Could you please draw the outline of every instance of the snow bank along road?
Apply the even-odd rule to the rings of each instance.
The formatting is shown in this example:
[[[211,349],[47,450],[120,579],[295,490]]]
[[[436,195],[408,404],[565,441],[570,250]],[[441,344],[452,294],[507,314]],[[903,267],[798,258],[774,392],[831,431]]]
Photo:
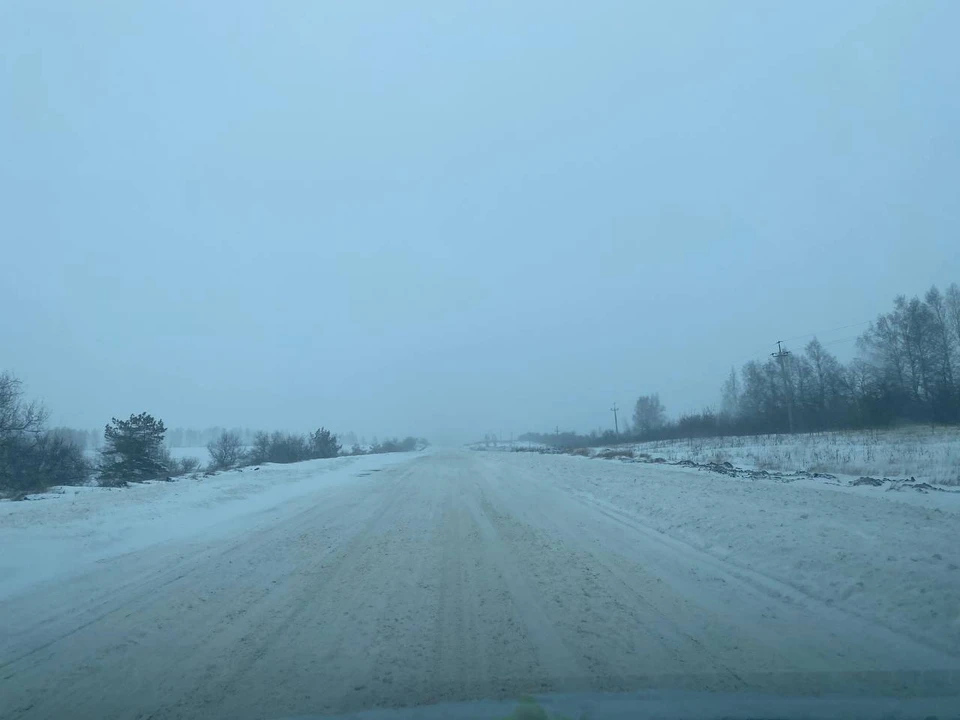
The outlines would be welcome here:
[[[215,526],[147,543],[125,554],[90,554],[90,537],[106,537],[112,512],[125,518],[144,510],[107,503],[94,512],[83,495],[84,521],[71,530],[68,499],[3,504],[0,522],[4,553],[16,553],[17,541],[44,532],[77,546],[73,568],[0,586],[0,715],[12,718],[268,718],[548,691],[623,690],[647,687],[766,691],[799,694],[833,691],[897,696],[960,693],[960,573],[955,564],[960,515],[947,511],[826,489],[728,479],[679,469],[563,457],[461,451],[341,463],[325,476],[318,465],[264,468],[262,473],[294,474],[284,493],[248,485],[246,500],[205,497]],[[188,499],[163,506],[165,525],[194,522]],[[192,493],[186,482],[146,489],[157,504],[162,493]],[[219,488],[249,482],[249,473],[216,477]],[[19,512],[35,513],[31,526],[15,523]]]

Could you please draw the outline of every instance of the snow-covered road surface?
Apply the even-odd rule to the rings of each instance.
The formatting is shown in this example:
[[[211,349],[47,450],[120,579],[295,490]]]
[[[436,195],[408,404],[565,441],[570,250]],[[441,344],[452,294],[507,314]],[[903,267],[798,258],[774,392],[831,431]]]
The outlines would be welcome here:
[[[748,484],[671,469],[561,457],[500,453],[436,452],[381,466],[345,466],[350,479],[284,495],[234,527],[146,544],[126,554],[112,554],[73,572],[23,585],[0,597],[0,715],[12,718],[273,718],[477,698],[507,698],[533,692],[659,688],[808,694],[822,691],[895,696],[960,693],[960,649],[955,644],[959,574],[940,554],[957,548],[957,515],[904,505],[888,516],[886,500],[783,486]],[[944,569],[909,579],[896,563],[874,582],[930,584],[915,590],[947,596],[940,622],[892,618],[888,608],[834,602],[804,581],[791,582],[791,565],[801,559],[823,564],[824,588],[850,572],[839,558],[834,574],[817,541],[781,559],[776,513],[802,496],[808,516],[830,506],[831,552],[855,553],[841,538],[875,532],[877,554],[914,552],[898,523],[914,527],[916,544],[943,559]],[[731,527],[753,524],[754,553],[734,553],[744,533],[726,543],[717,524],[724,521]],[[703,516],[702,535],[694,536],[683,522],[664,519],[670,512]],[[846,512],[858,514],[856,528],[842,529]],[[883,546],[885,531],[895,533],[896,550]]]

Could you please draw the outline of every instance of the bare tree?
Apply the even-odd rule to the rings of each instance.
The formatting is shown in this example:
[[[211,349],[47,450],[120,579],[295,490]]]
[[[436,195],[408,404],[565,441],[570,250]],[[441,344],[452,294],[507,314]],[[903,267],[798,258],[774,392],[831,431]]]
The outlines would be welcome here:
[[[735,368],[731,367],[730,374],[722,386],[721,413],[729,417],[735,417],[739,414],[740,396],[741,392],[739,382]]]
[[[633,419],[634,429],[639,435],[643,435],[662,426],[665,420],[665,409],[660,400],[658,394],[639,396],[636,402]]]
[[[953,282],[947,290],[945,296],[945,301],[948,318],[948,323],[952,328],[954,339],[956,343],[955,347],[960,351],[960,286]]]
[[[41,404],[35,401],[25,402],[22,398],[22,385],[19,379],[8,373],[0,373],[0,443],[6,439],[23,434],[38,435],[43,432],[48,413]]]
[[[933,389],[934,416],[947,421],[956,420],[955,386],[954,381],[954,365],[955,343],[950,324],[950,315],[946,299],[934,285],[926,294],[925,301],[929,316],[931,353],[933,360]]]
[[[1,373],[0,378],[0,491],[18,493],[37,491],[53,485],[85,483],[90,473],[89,464],[84,457],[82,449],[63,434],[47,431],[45,427],[47,412],[39,403],[23,401],[21,381],[8,373]]]
[[[213,467],[217,469],[228,469],[238,464],[244,455],[244,448],[242,440],[237,432],[224,432],[215,440],[208,443],[207,448],[210,454]]]
[[[805,351],[805,355],[813,370],[813,400],[818,420],[822,423],[826,416],[838,401],[838,397],[841,391],[841,381],[842,367],[835,357],[826,350],[816,337],[807,344]]]

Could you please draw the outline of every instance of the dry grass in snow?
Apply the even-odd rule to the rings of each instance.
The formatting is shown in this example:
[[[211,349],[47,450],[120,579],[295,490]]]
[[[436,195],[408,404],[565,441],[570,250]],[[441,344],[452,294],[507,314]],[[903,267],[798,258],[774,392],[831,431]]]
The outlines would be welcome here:
[[[960,428],[923,426],[888,430],[846,431],[809,434],[746,436],[658,441],[643,443],[633,446],[636,452],[645,453],[671,461],[688,459],[697,462],[729,462],[740,467],[782,471],[802,471],[897,478],[914,477],[918,480],[945,485],[960,485]]]

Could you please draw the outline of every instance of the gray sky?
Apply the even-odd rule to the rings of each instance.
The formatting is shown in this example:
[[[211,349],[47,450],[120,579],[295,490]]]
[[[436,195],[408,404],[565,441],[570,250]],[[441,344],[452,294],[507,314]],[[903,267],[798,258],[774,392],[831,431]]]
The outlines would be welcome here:
[[[960,45],[960,2],[448,2],[7,2],[0,4],[0,362],[50,405],[57,423],[95,428],[115,416],[148,409],[172,426],[331,427],[365,433],[464,433],[607,425],[612,401],[627,406],[641,392],[659,391],[670,413],[716,403],[724,374],[780,339],[864,321],[889,308],[893,296],[960,281]],[[824,342],[855,336],[857,327],[820,335]],[[849,357],[852,342],[829,348]]]

